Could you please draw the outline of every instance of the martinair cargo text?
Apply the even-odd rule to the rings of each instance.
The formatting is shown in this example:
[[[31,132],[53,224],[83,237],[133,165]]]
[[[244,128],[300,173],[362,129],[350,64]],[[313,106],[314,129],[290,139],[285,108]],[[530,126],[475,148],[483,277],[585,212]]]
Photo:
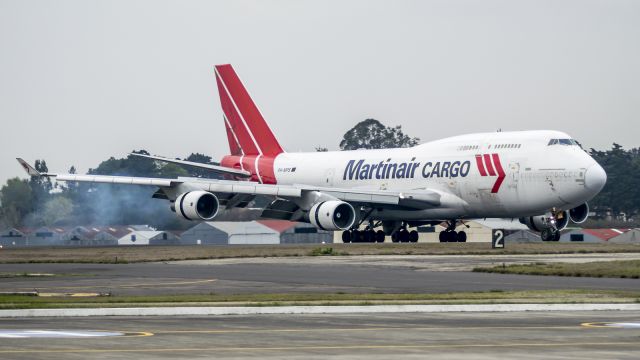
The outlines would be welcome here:
[[[180,178],[174,179],[39,173],[21,159],[17,159],[31,176],[49,176],[61,181],[144,185],[158,187],[154,197],[168,200],[177,216],[196,221],[213,220],[222,208],[246,207],[256,196],[268,196],[273,200],[262,212],[262,217],[309,222],[320,229],[343,231],[344,242],[381,242],[389,234],[394,241],[417,241],[418,233],[410,228],[428,224],[448,224],[440,234],[440,241],[466,241],[465,231],[455,231],[457,225],[467,219],[482,218],[518,218],[530,228],[540,232],[543,240],[558,240],[560,231],[571,220],[577,223],[584,222],[590,212],[587,203],[605,186],[606,173],[569,135],[558,131],[531,131],[480,133],[451,137],[407,148],[303,153],[289,153],[284,151],[232,67],[228,64],[215,66],[216,80],[222,107],[230,154],[222,158],[219,166],[196,163],[154,156],[140,155],[154,160],[198,167],[225,174],[226,180],[199,178]]]

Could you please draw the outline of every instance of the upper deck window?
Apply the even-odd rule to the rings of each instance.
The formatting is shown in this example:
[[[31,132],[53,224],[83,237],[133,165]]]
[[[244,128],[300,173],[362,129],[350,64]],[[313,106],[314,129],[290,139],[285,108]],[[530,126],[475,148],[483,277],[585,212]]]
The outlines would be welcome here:
[[[566,145],[570,146],[573,145],[577,145],[577,143],[575,140],[571,139],[551,139],[548,144],[549,146],[554,145]]]

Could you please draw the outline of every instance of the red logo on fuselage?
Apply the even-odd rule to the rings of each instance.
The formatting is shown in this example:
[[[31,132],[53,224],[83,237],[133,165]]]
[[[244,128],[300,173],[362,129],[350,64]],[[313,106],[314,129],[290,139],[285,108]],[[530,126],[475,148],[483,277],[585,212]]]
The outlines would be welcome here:
[[[494,184],[491,191],[493,193],[497,193],[503,181],[506,176],[501,164],[500,159],[498,154],[494,153],[490,154],[476,155],[476,162],[481,176],[497,176],[496,182]]]

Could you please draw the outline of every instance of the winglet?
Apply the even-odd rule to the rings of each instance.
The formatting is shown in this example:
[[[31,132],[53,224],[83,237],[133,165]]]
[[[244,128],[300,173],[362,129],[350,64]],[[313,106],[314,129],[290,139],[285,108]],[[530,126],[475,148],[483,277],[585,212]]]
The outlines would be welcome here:
[[[27,173],[28,175],[33,176],[41,176],[43,175],[25,161],[24,159],[20,158],[16,158],[17,160]]]

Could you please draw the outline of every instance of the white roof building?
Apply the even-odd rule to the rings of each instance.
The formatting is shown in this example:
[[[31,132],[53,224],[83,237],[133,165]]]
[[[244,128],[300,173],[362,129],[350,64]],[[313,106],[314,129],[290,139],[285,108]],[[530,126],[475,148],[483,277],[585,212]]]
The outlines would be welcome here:
[[[163,232],[159,231],[141,230],[143,231],[133,231],[118,239],[118,245],[149,245],[150,240]]]

